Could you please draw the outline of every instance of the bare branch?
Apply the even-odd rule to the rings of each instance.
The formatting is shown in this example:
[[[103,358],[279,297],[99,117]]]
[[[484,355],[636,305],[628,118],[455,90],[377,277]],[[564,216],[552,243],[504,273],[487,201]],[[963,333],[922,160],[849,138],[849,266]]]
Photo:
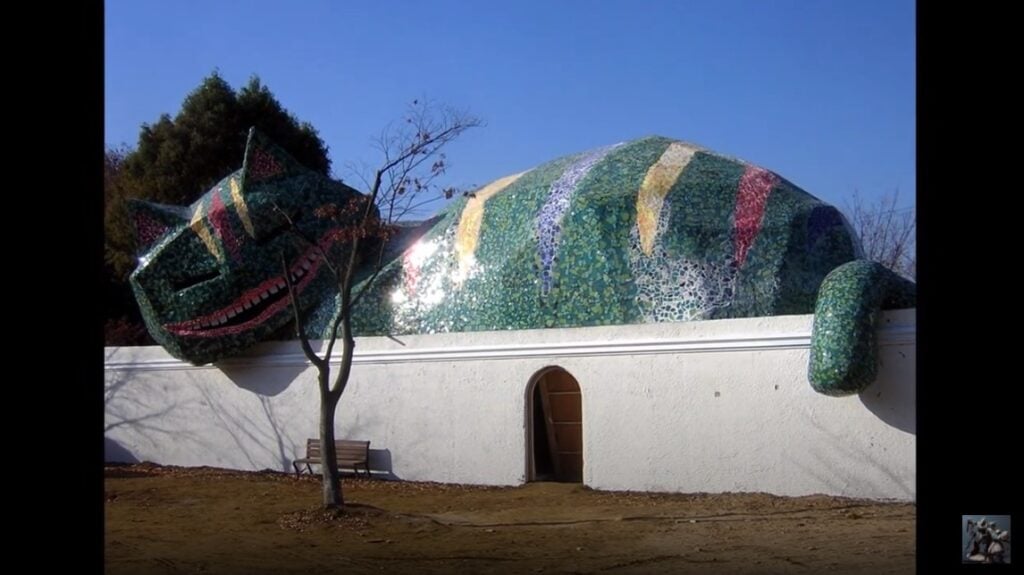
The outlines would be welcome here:
[[[469,129],[483,125],[480,120],[464,112],[436,106],[426,101],[415,100],[410,107],[403,122],[396,127],[390,126],[383,131],[377,142],[379,148],[385,151],[385,161],[377,171],[369,193],[371,199],[381,210],[382,221],[390,223],[410,211],[409,206],[423,201],[425,195],[437,195],[439,200],[445,197],[435,186],[436,179],[444,174],[448,163],[441,150]]]
[[[899,208],[899,194],[898,190],[893,193],[882,196],[873,204],[868,204],[857,191],[853,193],[852,201],[848,202],[845,210],[854,229],[860,238],[866,258],[880,263],[899,274],[912,279],[916,277],[916,211],[914,207]]]
[[[320,370],[329,359],[329,354],[324,361],[317,356],[310,344],[305,332],[297,300],[297,294],[292,283],[286,261],[282,253],[281,258],[282,268],[288,294],[293,312],[297,335],[300,341],[302,349],[307,358]]]
[[[339,302],[338,307],[332,319],[330,332],[327,336],[327,348],[325,351],[325,360],[329,362],[330,360],[337,337],[339,327],[344,317],[348,312]]]
[[[354,308],[366,293],[369,292],[377,277],[383,269],[383,259],[389,238],[385,237],[381,240],[376,261],[371,275],[363,284],[363,288],[356,293],[352,299],[350,306]]]
[[[321,427],[322,455],[325,471],[323,475],[325,506],[341,501],[340,478],[329,464],[337,460],[333,443],[334,415],[337,404],[349,381],[355,344],[352,321],[356,306],[379,279],[386,263],[386,253],[395,253],[391,250],[395,221],[424,206],[453,195],[453,188],[439,190],[438,179],[446,172],[447,160],[442,150],[467,130],[482,125],[480,120],[467,114],[415,100],[403,121],[384,128],[374,144],[384,158],[378,169],[360,173],[361,178],[368,187],[366,195],[358,196],[345,206],[330,204],[316,208],[316,217],[333,219],[334,228],[328,237],[337,244],[344,244],[344,249],[324,248],[319,242],[303,236],[290,215],[279,209],[298,238],[316,247],[316,252],[333,275],[337,305],[330,322],[324,358],[317,357],[305,336],[294,287],[283,254],[282,266],[303,351],[317,368],[321,402]],[[331,383],[330,361],[339,340],[341,345],[340,365]],[[358,288],[354,285],[357,274],[367,274]],[[376,258],[369,254],[370,248],[377,249]],[[372,173],[372,179],[363,176]]]
[[[272,202],[271,204],[274,210],[278,213],[285,219],[289,226],[289,230],[291,234],[300,239],[306,244],[314,249],[318,256],[319,255],[323,262],[333,274],[337,275],[338,271],[334,266],[327,254],[317,241],[304,234],[296,225],[292,217],[288,215],[286,211],[280,208],[278,204]]]

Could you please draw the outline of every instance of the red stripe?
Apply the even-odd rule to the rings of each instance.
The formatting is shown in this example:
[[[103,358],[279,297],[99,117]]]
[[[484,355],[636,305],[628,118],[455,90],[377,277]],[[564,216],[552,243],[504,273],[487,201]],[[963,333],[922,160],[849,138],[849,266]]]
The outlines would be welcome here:
[[[232,256],[233,259],[238,259],[240,242],[233,232],[229,220],[230,218],[227,209],[220,196],[220,190],[217,190],[212,197],[210,210],[208,215],[208,219],[216,234],[221,238],[222,244]]]
[[[169,227],[143,213],[139,213],[135,217],[136,232],[140,247],[147,247],[154,242],[168,231]]]
[[[735,209],[733,233],[734,243],[734,256],[740,268],[744,264],[747,254],[759,232],[762,224],[765,208],[769,194],[777,182],[777,177],[771,172],[755,166],[747,166],[739,184]]]

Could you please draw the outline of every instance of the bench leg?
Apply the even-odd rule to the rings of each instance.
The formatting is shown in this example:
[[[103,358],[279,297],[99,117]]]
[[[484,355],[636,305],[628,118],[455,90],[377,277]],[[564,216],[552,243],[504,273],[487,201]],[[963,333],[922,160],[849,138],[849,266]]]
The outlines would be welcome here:
[[[300,464],[296,462],[293,462],[293,468],[295,469],[296,477],[300,476],[302,472],[301,468],[303,464]],[[311,475],[313,474],[312,470],[309,463],[304,463],[307,472]]]

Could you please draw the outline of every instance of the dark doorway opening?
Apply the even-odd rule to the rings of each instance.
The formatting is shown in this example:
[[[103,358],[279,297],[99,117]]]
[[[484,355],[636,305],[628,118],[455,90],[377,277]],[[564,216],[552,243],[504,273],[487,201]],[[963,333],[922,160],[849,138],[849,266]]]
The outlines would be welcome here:
[[[529,450],[528,479],[534,481],[583,482],[582,415],[581,391],[574,377],[562,368],[554,367],[540,371],[533,379],[528,390],[528,446]]]
[[[548,439],[547,425],[542,403],[540,386],[534,386],[533,401],[533,431],[534,481],[553,481],[555,477]]]

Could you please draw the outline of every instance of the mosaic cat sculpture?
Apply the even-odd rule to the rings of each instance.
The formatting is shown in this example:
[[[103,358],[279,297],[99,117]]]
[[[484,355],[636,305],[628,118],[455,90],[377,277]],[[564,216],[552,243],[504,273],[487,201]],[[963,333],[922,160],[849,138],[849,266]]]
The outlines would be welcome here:
[[[916,286],[879,265],[862,259],[858,240],[841,213],[771,172],[690,144],[661,137],[649,137],[555,160],[522,173],[501,178],[448,205],[413,241],[394,245],[382,271],[352,316],[357,335],[401,334],[648,323],[815,313],[809,376],[813,388],[830,396],[858,393],[874,380],[876,369],[875,319],[878,310],[914,306]],[[319,256],[290,226],[332,255],[342,249],[328,219],[316,217],[321,207],[360,198],[357,191],[298,166],[286,153],[251,131],[242,169],[226,178],[188,209],[137,203],[134,214],[143,255],[131,281],[151,335],[173,355],[198,364],[226,358],[261,340],[282,336],[291,316],[284,288],[282,257],[297,284],[308,335],[323,338],[337,301]]]

